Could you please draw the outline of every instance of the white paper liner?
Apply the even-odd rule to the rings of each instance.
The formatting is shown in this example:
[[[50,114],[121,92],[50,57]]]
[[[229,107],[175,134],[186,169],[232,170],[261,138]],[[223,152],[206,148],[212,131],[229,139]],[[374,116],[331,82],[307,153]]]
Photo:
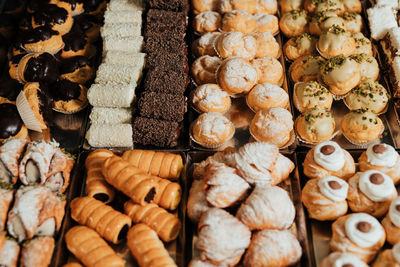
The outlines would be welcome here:
[[[33,130],[38,132],[42,132],[42,130],[40,126],[40,123],[35,116],[33,111],[30,106],[23,91],[21,91],[17,97],[16,102],[16,106],[21,117],[24,123],[28,129]]]
[[[223,146],[225,146],[230,142],[233,137],[235,133],[235,128],[232,122],[233,131],[230,137],[224,142],[220,144],[208,144],[202,143],[198,141],[194,138],[192,132],[193,134],[193,126],[194,122],[192,122],[189,129],[189,135],[191,140],[195,143],[206,148],[213,149],[217,149]]]
[[[296,127],[297,123],[296,125],[297,120],[302,116],[298,116],[295,121],[295,131],[297,139],[301,142],[308,145],[315,145],[321,143],[319,142],[329,141],[336,137],[337,135],[341,133],[341,131],[339,130],[334,131],[333,133],[328,139],[319,141],[317,142],[311,142],[304,139],[301,136],[298,132]]]

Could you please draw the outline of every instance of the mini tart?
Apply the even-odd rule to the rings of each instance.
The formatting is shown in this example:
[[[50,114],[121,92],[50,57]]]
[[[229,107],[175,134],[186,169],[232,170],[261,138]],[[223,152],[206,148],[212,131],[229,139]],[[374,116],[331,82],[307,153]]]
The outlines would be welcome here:
[[[221,27],[221,16],[218,12],[212,11],[205,11],[195,16],[193,24],[194,24],[194,29],[197,33],[201,34],[209,32],[213,32],[218,31]]]
[[[65,113],[74,113],[79,111],[83,109],[87,105],[86,88],[78,83],[74,83],[68,80],[63,79],[51,85],[51,94],[54,100],[53,105],[53,109]]]
[[[331,58],[340,55],[348,56],[354,53],[356,45],[354,40],[351,36],[350,33],[336,25],[334,25],[321,35],[317,44],[317,48],[319,52],[323,57],[327,58]]]
[[[289,12],[293,10],[299,9],[303,8],[304,0],[279,0],[279,4],[281,11],[282,14]]]
[[[304,33],[297,37],[294,37],[288,40],[285,44],[283,49],[286,56],[289,60],[295,60],[303,56],[313,55],[317,54],[316,45],[318,39],[314,36],[313,36],[308,33]]]
[[[361,78],[361,82],[369,80],[375,81],[378,79],[379,75],[379,66],[377,60],[372,56],[365,54],[355,54],[350,56],[350,58],[351,58],[357,62],[360,66]]]
[[[244,34],[240,32],[226,32],[217,37],[214,42],[214,47],[218,55],[222,58],[227,58],[232,56],[236,56],[241,57],[247,60],[254,59],[256,52],[256,41],[253,36],[248,34]]]
[[[361,15],[357,13],[353,12],[349,13],[350,12],[345,12],[342,17],[343,18],[345,22],[345,26],[346,30],[352,34],[358,33],[362,31],[363,25],[363,21]]]
[[[36,12],[32,15],[32,25],[34,28],[42,26],[49,26],[52,30],[57,31],[62,35],[68,33],[72,27],[73,21],[71,14],[65,9],[53,4],[49,4],[44,6],[40,11]]]
[[[278,58],[281,54],[280,45],[272,34],[268,32],[264,32],[266,33],[258,33],[251,35],[255,38],[256,42],[256,49],[255,58],[259,58],[267,56],[272,56],[270,57]]]
[[[29,54],[23,57],[20,61],[18,65],[18,77],[19,81],[24,83],[29,82],[45,82],[50,83],[54,82],[58,79],[59,75],[58,65],[55,57],[50,54],[45,52],[46,53],[41,53]]]
[[[334,12],[332,11],[326,11],[324,12],[320,12],[313,15],[310,22],[309,29],[310,34],[316,35],[320,36],[324,32],[328,31],[331,27],[335,25],[340,27],[346,29],[345,25],[345,21]]]
[[[193,91],[192,96],[192,103],[196,109],[200,112],[217,112],[223,114],[227,112],[231,106],[231,100],[228,94],[224,91],[216,84],[204,84],[199,86]]]
[[[287,108],[289,105],[289,97],[286,91],[282,88],[276,85],[268,83],[263,83],[255,86],[249,93],[246,97],[246,103],[254,112],[258,112],[260,110],[267,110],[273,107]]]
[[[235,129],[232,123],[225,117],[219,113],[214,112],[210,112],[201,114],[192,124],[191,135],[192,139],[197,143],[203,146],[210,148],[216,148],[222,145],[233,137]]]
[[[199,85],[207,83],[217,83],[217,77],[216,79],[217,71],[220,67],[223,61],[218,57],[205,55],[196,59],[192,65],[191,70],[192,77],[197,85]]]
[[[321,70],[321,75],[323,80],[333,94],[341,96],[346,94],[359,84],[361,77],[361,73],[359,64],[351,58],[343,56],[337,56],[332,58],[331,58],[322,65]]]
[[[268,32],[272,34],[273,35],[275,35],[279,33],[279,23],[278,19],[275,15],[265,14],[263,13],[253,14],[253,19],[257,20],[256,21],[256,27],[254,31],[256,33],[261,33]]]
[[[56,53],[62,49],[64,45],[64,43],[60,34],[58,31],[55,31],[46,26],[41,26],[43,27],[38,27],[28,31],[22,38],[21,47],[28,52],[47,52],[52,54]]]
[[[85,13],[74,17],[74,22],[73,27],[71,31],[79,32],[85,35],[90,43],[92,43],[99,39],[100,33],[100,24],[97,20],[95,16],[89,15]]]
[[[0,143],[10,138],[26,138],[28,135],[28,131],[21,118],[15,104],[9,103],[0,103],[0,114],[3,114],[0,117]]]
[[[379,139],[384,130],[384,126],[382,120],[374,113],[370,111],[362,110],[354,110],[344,116],[341,122],[341,127],[343,134],[347,139],[353,143],[358,144],[363,144]]]
[[[400,197],[396,197],[391,203],[389,209],[389,210],[385,217],[382,221],[382,224],[386,232],[387,238],[387,242],[388,242],[393,245],[394,245],[400,242]]]
[[[256,59],[255,59],[251,61],[251,64],[256,71],[257,73],[258,79],[258,83],[270,83],[278,85],[282,85],[283,81],[283,68],[280,62],[276,59],[272,57],[268,56],[265,57]]]
[[[308,81],[310,82],[299,83],[295,84],[294,88],[293,99],[295,107],[302,113],[313,108],[318,107],[322,109],[329,110],[331,109],[333,98],[332,94],[322,85],[316,81]]]
[[[82,56],[73,57],[66,59],[62,60],[60,66],[60,76],[62,79],[66,79],[70,81],[75,83],[84,84],[94,78],[95,72],[90,61],[86,57]]]
[[[16,98],[23,88],[23,85],[16,80],[8,77],[7,77],[0,79],[0,103],[11,103],[15,104]]]
[[[292,78],[293,83],[310,81],[319,79],[320,74],[320,67],[324,64],[326,60],[320,56],[306,56],[298,58],[294,61],[290,67],[289,72],[291,80]]]
[[[245,11],[239,10],[234,10],[232,11],[224,14],[223,18],[222,19],[222,26],[221,28],[223,32],[240,31],[238,32],[247,33],[251,33],[255,31],[256,27],[256,19],[250,14]]]
[[[326,11],[332,11],[339,15],[341,15],[345,10],[344,11],[344,6],[341,0],[328,0],[324,1],[318,0],[305,0],[304,7],[308,12],[312,13],[316,13]]]
[[[216,38],[222,34],[219,32],[209,32],[211,33],[206,33],[203,35],[198,39],[193,42],[192,50],[196,57],[205,56],[205,55],[212,56],[217,56],[217,54],[214,48],[214,43]]]
[[[352,35],[352,37],[355,41],[356,47],[355,46],[355,50],[358,53],[366,54],[370,56],[373,56],[373,53],[371,41],[367,38],[360,32]]]
[[[315,107],[315,108],[308,110],[303,114],[297,118],[295,123],[296,131],[300,138],[306,142],[315,144],[324,141],[329,140],[332,136],[335,130],[335,121],[332,113],[319,107]]]
[[[252,121],[251,120],[250,131],[251,135],[259,142],[267,142],[276,146],[281,147],[287,144],[290,139],[293,129],[293,119],[291,113],[287,109],[274,107],[267,110],[261,110],[256,113]]]
[[[84,9],[83,4],[84,0],[50,0],[51,5],[52,4],[56,4],[59,7],[63,8],[68,11],[71,15],[71,16],[75,16],[80,14],[84,12]]]
[[[350,12],[361,13],[362,11],[362,4],[360,0],[344,0],[342,1],[346,12]]]
[[[85,0],[84,3],[84,9],[87,14],[99,17],[103,17],[102,16],[107,6],[107,1],[105,0]]]
[[[307,32],[308,30],[308,16],[306,11],[304,10],[292,10],[292,11],[285,13],[281,18],[279,22],[279,26],[282,32],[288,37],[295,37]]]
[[[368,267],[368,265],[356,256],[350,253],[333,252],[323,259],[320,265],[320,267],[335,267],[339,266],[344,267],[348,266],[349,267]]]
[[[94,56],[95,52],[93,51],[94,49],[89,42],[84,34],[77,32],[72,32],[65,34],[62,38],[64,43],[64,47],[63,48],[60,52],[60,57],[63,58],[68,58],[78,56],[85,56],[89,58],[93,56]]]
[[[373,112],[378,114],[383,112],[387,106],[389,101],[390,97],[386,89],[382,85],[377,82],[374,82],[370,80],[360,84],[348,94],[344,100],[347,106],[350,110],[367,109]]]

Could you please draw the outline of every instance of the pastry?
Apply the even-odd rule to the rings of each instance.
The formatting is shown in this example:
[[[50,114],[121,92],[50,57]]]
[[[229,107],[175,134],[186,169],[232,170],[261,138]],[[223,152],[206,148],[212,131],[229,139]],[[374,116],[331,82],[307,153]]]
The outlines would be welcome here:
[[[132,119],[132,110],[129,108],[109,108],[97,107],[93,107],[90,113],[89,117],[90,121],[96,123],[96,124],[111,125],[126,124],[131,123]]]
[[[303,164],[304,168],[303,170],[305,175],[309,178],[313,179],[315,178],[319,179],[323,178],[327,176],[334,176],[342,179],[347,180],[355,174],[356,170],[355,164],[353,159],[349,152],[341,148],[336,142],[330,141],[326,141],[317,145],[307,152],[306,157]]]
[[[361,77],[361,73],[359,65],[354,59],[340,55],[329,59],[321,67],[321,75],[323,80],[330,90],[332,94],[337,95],[344,95],[350,91],[359,84]]]
[[[287,191],[277,186],[264,186],[258,185],[246,200],[240,207],[236,214],[237,218],[252,230],[273,229],[280,229],[278,230],[288,229],[293,223],[295,216],[295,209]]]
[[[223,150],[219,151],[208,157],[204,160],[197,164],[196,165],[193,171],[193,178],[203,180],[203,176],[204,176],[207,165],[213,163],[222,163],[226,164],[231,167],[235,167],[235,161],[234,157],[236,152],[236,149],[232,147],[228,147]]]
[[[220,1],[214,0],[193,0],[192,2],[193,10],[194,14],[198,14],[202,12],[209,11],[217,11],[217,3]]]
[[[18,242],[11,238],[10,239],[6,239],[3,247],[0,251],[0,264],[1,264],[8,267],[18,267],[17,263],[19,258],[20,251],[20,247],[18,243]]]
[[[379,75],[379,67],[377,62],[375,58],[372,56],[365,54],[356,54],[349,57],[351,58],[357,62],[360,66],[361,78],[361,82],[369,80],[375,81],[378,79]]]
[[[332,237],[329,243],[331,249],[335,252],[342,252],[354,254],[363,261],[367,263],[371,262],[384,244],[386,235],[383,228],[377,219],[365,213],[355,213],[347,215],[338,218],[332,225]]]
[[[70,30],[85,34],[88,39],[90,43],[93,43],[98,40],[98,39],[100,35],[100,25],[97,20],[95,16],[84,13],[85,14],[78,15],[73,17],[74,21],[73,28]]]
[[[289,12],[293,10],[299,9],[303,8],[304,2],[304,0],[279,0],[279,4],[281,11],[282,14]]]
[[[203,179],[199,180],[194,180],[190,188],[188,200],[187,205],[187,214],[191,221],[195,223],[198,223],[203,213],[209,209],[211,207],[207,201],[204,188],[205,187],[205,183]]]
[[[343,4],[346,12],[350,12],[361,13],[362,11],[362,5],[360,0],[343,0]]]
[[[124,211],[132,220],[135,224],[141,223],[145,224],[155,231],[160,238],[165,242],[169,242],[176,239],[179,233],[181,228],[181,224],[178,218],[174,215],[168,212],[164,209],[159,207],[155,204],[147,204],[143,206],[136,204],[130,201],[124,203]]]
[[[201,34],[209,32],[213,32],[218,31],[221,27],[221,16],[218,12],[212,11],[205,11],[195,16],[194,21],[194,30],[197,32]]]
[[[193,42],[193,51],[195,56],[197,57],[206,56],[204,55],[212,56],[217,56],[214,46],[215,39],[222,34],[219,32],[208,32],[204,34],[199,38]]]
[[[260,0],[220,0],[217,6],[218,11],[223,14],[229,12],[237,10],[245,11],[251,14],[256,12],[257,8],[257,2]]]
[[[187,26],[187,20],[185,12],[176,12],[164,10],[156,9],[148,9],[144,32],[144,36],[147,37],[155,35],[159,35],[163,33],[168,32],[183,38],[185,34]],[[216,11],[214,10],[204,10],[200,12],[207,11]],[[204,0],[210,2],[215,0]],[[113,10],[119,12],[122,10]],[[144,11],[145,9],[143,8],[140,10]]]
[[[196,110],[200,112],[217,112],[223,114],[229,110],[231,106],[231,99],[228,94],[224,91],[216,84],[207,83],[209,84],[204,84],[199,86],[193,91],[191,101]]]
[[[287,109],[276,107],[274,107],[267,110],[261,110],[256,113],[251,123],[250,128],[250,133],[257,141],[262,142],[268,142],[279,147],[283,147],[284,145],[288,143],[291,137],[293,129],[293,119],[291,113]]]
[[[281,20],[280,18],[279,26],[284,35],[290,38],[291,37],[296,37],[307,32],[308,30],[308,15],[306,11],[301,9],[297,10],[296,8],[296,10],[292,10],[282,15]]]
[[[234,134],[235,130],[234,125],[225,117],[219,113],[215,112],[202,113],[192,124],[191,127],[191,136],[195,142],[207,147],[217,147],[223,144],[232,138]]]
[[[387,238],[387,242],[388,242],[393,245],[394,245],[400,241],[400,210],[399,212],[400,206],[400,197],[395,197],[397,198],[394,198],[390,205],[388,212],[382,221],[382,225],[385,230]]]
[[[90,267],[99,266],[110,266],[121,267],[125,266],[125,261],[118,255],[115,252],[100,236],[97,232],[85,226],[74,226],[66,232],[65,237],[65,242],[69,251],[81,262],[86,266]]]
[[[50,0],[50,3],[55,4],[59,7],[63,8],[69,12],[73,17],[80,14],[84,12],[84,7],[83,0]]]
[[[251,233],[249,229],[235,217],[234,217],[224,210],[215,208],[211,208],[204,212],[198,225],[198,235],[197,248],[200,252],[200,260],[207,261],[219,266],[234,266],[239,262],[246,249],[250,243]]]
[[[81,84],[85,84],[90,80],[94,78],[95,72],[91,62],[86,57],[82,56],[77,56],[66,59],[63,59],[60,63],[59,67],[60,77],[62,79],[66,79],[72,82]]]
[[[348,196],[347,198],[350,209],[354,212],[364,212],[370,214],[375,217],[380,217],[386,214],[389,208],[391,201],[397,196],[397,192],[391,178],[385,174],[375,170],[369,170],[357,173],[348,180],[349,186]]]
[[[323,267],[347,266],[368,267],[368,265],[356,256],[350,253],[344,252],[333,252],[323,259],[320,266]]]
[[[127,236],[127,245],[132,254],[140,266],[159,266],[172,267],[177,266],[174,261],[169,255],[168,252],[154,230],[153,230],[148,226],[141,223],[137,224],[130,229]]]
[[[11,79],[16,80],[20,85],[18,74],[18,66],[21,59],[27,55],[24,50],[24,53],[19,54],[14,56],[15,55],[11,56],[11,57],[8,63],[8,68],[9,66],[8,73]]]
[[[148,3],[150,8],[152,8],[168,10],[179,12],[188,12],[189,6],[189,5],[187,1],[179,0],[175,0],[171,1],[167,0],[150,0]]]
[[[197,85],[200,85],[208,83],[215,83],[217,82],[216,78],[216,74],[217,70],[220,66],[222,64],[222,60],[218,57],[208,56],[207,54],[196,59],[192,66],[191,70],[192,76]]]
[[[374,113],[370,111],[366,110],[353,110],[344,116],[341,122],[341,128],[344,136],[350,141],[359,144],[364,144],[375,140],[379,138],[383,132],[384,126],[382,120]]]
[[[318,39],[314,36],[313,36],[308,33],[304,33],[300,35],[299,36],[290,38],[285,44],[283,48],[286,56],[289,60],[293,60],[293,61],[301,57],[316,54],[316,43]]]
[[[321,35],[332,27],[336,25],[336,26],[341,28],[346,29],[346,25],[345,20],[341,17],[340,17],[333,11],[325,11],[323,12],[315,13],[312,17],[309,26],[309,30],[310,34],[316,35],[320,36]]]
[[[343,18],[345,22],[345,26],[346,30],[352,34],[361,32],[363,27],[363,21],[361,15],[357,13],[353,12],[345,12],[342,17]]]
[[[343,2],[340,0],[331,0],[321,1],[305,0],[304,4],[304,8],[309,12],[312,13],[316,13],[326,11],[333,11],[339,15],[343,13],[345,11]]]
[[[95,16],[102,17],[107,6],[107,2],[104,0],[92,0],[88,1],[83,1],[84,3],[84,9],[87,14]],[[132,3],[134,2],[128,1],[115,1],[114,5],[109,4],[109,9],[112,10],[122,8],[127,6],[131,8],[139,8],[139,9],[143,8],[140,3],[139,1]]]
[[[332,113],[329,111],[319,107],[315,107],[308,110],[297,118],[295,124],[296,131],[300,138],[306,142],[315,144],[331,139],[334,133],[336,125],[335,120]]]
[[[37,237],[33,239],[28,241],[27,243],[22,246],[20,261],[20,267],[42,267],[49,266],[51,262],[53,253],[55,246],[55,242],[53,237],[43,236],[41,237]]]
[[[361,53],[366,54],[370,56],[373,56],[372,46],[371,41],[367,38],[360,32],[352,35],[352,37],[355,41],[356,44],[355,51],[357,51],[357,53]]]
[[[53,30],[47,26],[42,26],[30,30],[25,33],[24,34],[21,41],[21,47],[28,52],[32,53],[47,52],[51,54],[55,54],[63,48],[64,44],[61,35],[58,31]]]
[[[115,36],[105,36],[103,39],[103,51],[118,50],[120,50],[132,53],[137,53],[141,51],[143,49],[144,45],[144,37],[142,36],[135,36],[121,37],[117,39]],[[183,44],[182,43],[180,48],[182,48]],[[149,65],[151,61],[152,60],[149,60]],[[163,51],[164,55],[165,51]]]
[[[400,259],[399,255],[400,249],[400,244],[395,244],[392,249],[388,249],[384,250],[380,253],[372,266],[375,267],[380,267],[391,266],[396,267],[400,266]]]
[[[377,170],[382,172],[391,177],[394,183],[397,184],[400,179],[400,170],[398,167],[400,163],[400,156],[395,150],[392,146],[385,144],[376,144],[368,146],[367,150],[362,153],[358,160],[360,171]]]
[[[129,108],[136,97],[135,92],[136,87],[136,83],[129,83],[108,82],[106,83],[96,83],[92,84],[87,93],[87,97],[89,102],[92,106],[99,107],[108,107]],[[112,102],[110,100],[112,96]]]
[[[250,33],[255,32],[256,28],[256,19],[249,13],[243,10],[233,10],[223,15],[222,22],[221,30],[225,32],[238,31],[244,33]]]
[[[38,11],[32,14],[32,27],[49,26],[52,30],[57,31],[62,35],[68,33],[72,27],[73,21],[71,14],[65,9],[53,4],[49,4],[44,6]]]
[[[354,53],[356,45],[354,40],[349,32],[342,28],[336,25],[330,27],[326,32],[322,33],[317,44],[317,48],[319,52],[322,56],[326,58],[330,58],[335,57],[340,55],[344,56],[348,56]]]
[[[73,199],[70,204],[71,212],[71,217],[81,225],[86,225],[94,230],[107,240],[115,244],[120,243],[126,236],[127,232],[131,226],[131,219],[130,217],[115,210],[110,206],[107,205],[102,202],[91,197],[85,196],[87,197],[78,197]]]
[[[267,110],[274,107],[287,108],[289,105],[289,97],[287,92],[282,88],[276,85],[268,83],[262,83],[256,85],[249,93],[246,97],[246,102],[249,107],[255,112],[262,110]]]
[[[272,34],[268,32],[263,32],[265,33],[256,33],[252,35],[256,40],[256,51],[255,58],[261,58],[266,56],[270,56],[276,58],[278,58],[281,54],[280,45]]]
[[[256,40],[253,36],[248,34],[244,34],[240,32],[227,32],[223,33],[215,39],[214,47],[218,55],[223,59],[234,56],[241,57],[247,60],[254,59],[256,52]]]
[[[344,180],[333,176],[327,176],[320,179],[312,179],[308,181],[302,190],[301,198],[304,205],[307,209],[309,217],[321,221],[335,220],[340,217],[346,214],[348,210],[348,204],[346,200],[349,186]]]
[[[254,66],[244,59],[239,57],[231,57],[224,60],[217,70],[217,82],[221,88],[229,94],[234,95],[244,93],[248,93],[251,89],[258,81],[258,71]],[[255,63],[260,67],[259,71],[261,71],[268,66],[262,66],[263,60],[257,60],[259,63]],[[273,57],[271,60],[275,60]]]
[[[181,198],[181,188],[179,184],[171,182],[165,179],[159,178],[145,173],[140,169],[128,163],[128,162],[117,156],[112,156],[103,163],[102,172],[107,182],[115,187],[131,198],[136,203],[141,204],[154,203],[166,209],[173,210],[177,208]]]
[[[380,84],[371,80],[367,80],[361,83],[348,94],[344,100],[346,104],[350,110],[366,109],[378,114],[383,112],[387,106],[390,96],[385,88]]]
[[[143,92],[140,97],[138,101],[138,113],[143,117],[147,117],[156,119],[160,119],[168,121],[182,122],[184,120],[184,116],[187,110],[186,97],[183,95],[170,94],[153,92]]]
[[[19,61],[17,75],[18,79],[21,83],[32,82],[43,82],[52,83],[56,81],[59,76],[59,72],[57,62],[55,58],[49,53],[45,52],[46,53],[41,53],[29,54],[25,56]]]
[[[98,84],[114,83],[123,84],[137,84],[142,76],[142,67],[136,66],[119,64],[109,63],[102,63],[97,70],[96,73],[95,83]]]
[[[6,224],[7,215],[10,208],[11,203],[13,202],[14,196],[14,189],[13,191],[10,187],[9,189],[1,188],[0,191],[0,230],[3,231],[4,231]]]
[[[3,142],[0,147],[0,182],[9,184],[7,183],[15,184],[19,175],[19,160],[21,157],[27,142],[27,138],[15,138],[13,139],[9,139]],[[3,114],[5,113],[0,113]]]
[[[258,79],[258,83],[270,83],[278,85],[282,85],[283,81],[283,68],[280,62],[276,59],[270,56],[266,56],[264,57],[252,60],[251,64],[256,71],[257,73]]]
[[[330,110],[333,102],[333,97],[331,93],[322,85],[316,81],[307,81],[309,82],[299,83],[294,86],[293,100],[295,107],[302,113],[304,113],[311,109],[319,107],[320,109]]]
[[[2,129],[0,132],[0,143],[10,138],[24,139],[28,137],[28,130],[23,121],[21,117],[15,104],[7,103],[0,103],[0,114],[4,114],[0,118],[0,129]]]
[[[62,79],[53,84],[50,88],[51,94],[54,101],[53,104],[53,109],[61,112],[68,113],[75,113],[83,109],[87,104],[86,89],[83,85],[76,83],[70,81],[65,79]]]
[[[44,182],[44,186],[48,188],[52,191],[56,193],[64,193],[68,187],[70,182],[70,174],[75,162],[73,156],[67,154],[59,148],[57,148],[55,153],[52,158],[49,170],[46,181]]]
[[[300,57],[293,62],[290,67],[289,71],[290,77],[293,82],[293,83],[310,81],[319,79],[320,73],[320,67],[325,63],[325,59],[324,59],[320,56],[314,56],[310,55],[312,56],[306,56]]]
[[[388,30],[394,27],[397,27],[397,20],[395,14],[390,6],[384,6],[376,5],[373,7],[367,9],[367,14],[369,22],[371,35],[373,39],[378,41],[384,38],[385,35]]]
[[[274,15],[266,14],[262,13],[258,13],[253,15],[253,19],[257,20],[256,21],[256,26],[254,30],[255,33],[263,33],[267,32],[273,35],[275,35],[279,33],[279,23],[278,18]]]
[[[83,267],[80,263],[76,262],[70,262],[68,263],[63,265],[62,267]]]
[[[63,42],[64,42],[64,46],[58,55],[62,58],[69,58],[79,56],[85,56],[89,58],[93,57],[95,53],[95,49],[90,43],[87,38],[83,33],[77,32],[70,32],[62,36]]]
[[[268,267],[277,266],[292,266],[300,260],[302,253],[302,249],[295,235],[288,230],[274,230],[266,229],[254,234],[249,247],[244,257],[244,261],[243,262],[245,267],[256,266],[264,266]]]
[[[23,85],[21,84],[16,80],[9,77],[5,77],[1,79],[0,80],[0,103],[8,103],[15,104],[16,99],[18,95],[22,90],[23,89]]]
[[[192,259],[189,263],[188,267],[216,267],[218,266],[211,263],[208,261],[203,261],[199,259]]]

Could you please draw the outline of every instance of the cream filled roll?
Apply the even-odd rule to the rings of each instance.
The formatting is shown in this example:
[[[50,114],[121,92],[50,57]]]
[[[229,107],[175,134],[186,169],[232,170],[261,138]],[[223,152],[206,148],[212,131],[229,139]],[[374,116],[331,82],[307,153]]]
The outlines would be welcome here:
[[[95,147],[130,147],[133,145],[132,134],[133,136],[132,128],[132,124],[115,124],[115,125],[95,123],[92,122],[90,127],[86,134],[86,138],[90,146]]]
[[[136,10],[125,10],[117,11],[107,10],[104,15],[104,22],[105,24],[114,23],[122,23],[141,22],[142,20],[142,11]]]
[[[142,66],[138,65],[131,65],[115,64],[103,63],[98,68],[96,77],[95,82],[100,83],[114,82],[116,81],[120,83],[127,83],[131,84],[133,83],[137,83],[142,75]]]
[[[103,60],[104,63],[117,64],[131,65],[144,67],[146,54],[144,53],[128,52],[120,50],[110,50],[109,52],[108,50]]]
[[[129,108],[131,104],[135,98],[135,93],[136,83],[125,83],[109,82],[104,83],[96,83],[92,85],[88,91],[88,98],[89,102],[92,106],[99,107],[106,107]]]
[[[139,36],[141,33],[141,29],[142,25],[141,22],[132,22],[128,23],[109,23],[104,25],[101,29],[101,34],[103,37],[106,36],[112,36],[116,38],[126,37],[133,36]]]

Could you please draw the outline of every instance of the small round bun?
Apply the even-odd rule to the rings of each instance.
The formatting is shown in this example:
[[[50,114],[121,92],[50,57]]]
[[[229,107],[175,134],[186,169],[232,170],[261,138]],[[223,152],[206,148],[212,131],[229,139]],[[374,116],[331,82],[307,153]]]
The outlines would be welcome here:
[[[192,102],[196,109],[201,112],[213,112],[224,113],[228,111],[231,105],[231,100],[228,94],[224,91],[216,84],[204,84],[197,87],[194,91],[192,97]]]
[[[192,72],[192,76],[197,85],[199,85],[207,83],[216,83],[216,73],[222,62],[222,60],[218,57],[214,57],[206,55],[198,58],[195,61],[192,65],[191,72]]]
[[[221,16],[218,12],[212,11],[205,11],[195,16],[194,21],[194,30],[200,34],[209,32],[213,32],[218,31],[221,27],[221,20],[222,20]]]
[[[276,85],[268,83],[263,83],[255,86],[249,93],[246,97],[247,104],[254,112],[258,112],[260,110],[267,110],[273,107],[287,108],[289,104],[289,97],[286,91],[282,88]]]
[[[256,69],[258,76],[258,83],[270,83],[278,85],[282,85],[283,81],[283,68],[280,62],[276,59],[270,56],[266,56],[266,57],[255,59],[251,61],[252,66]]]

